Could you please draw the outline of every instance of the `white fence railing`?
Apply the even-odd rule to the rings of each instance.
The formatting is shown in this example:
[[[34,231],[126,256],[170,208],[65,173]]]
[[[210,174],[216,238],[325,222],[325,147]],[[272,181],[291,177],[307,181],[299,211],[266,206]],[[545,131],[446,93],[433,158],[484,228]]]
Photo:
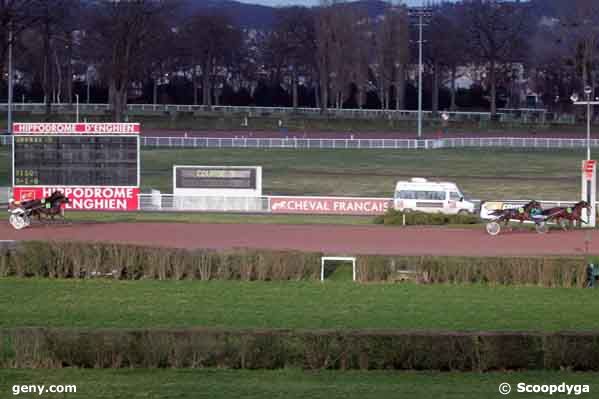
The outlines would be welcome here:
[[[540,149],[576,149],[585,148],[587,144],[586,139],[555,138],[531,138],[509,137],[428,139],[421,140],[413,139],[348,139],[287,137],[283,138],[264,138],[242,137],[230,138],[208,137],[146,137],[141,137],[141,145],[146,147],[169,148],[266,148],[299,149],[435,149],[458,148],[517,148]],[[11,145],[11,135],[0,135],[0,145]],[[599,147],[599,139],[590,139],[590,145],[595,148]]]
[[[127,110],[130,115],[136,115],[179,112],[198,113],[242,114],[249,117],[264,116],[283,116],[287,115],[304,116],[323,116],[354,119],[374,119],[379,118],[395,120],[416,120],[419,112],[415,110],[348,109],[329,109],[323,113],[320,108],[311,108],[236,106],[211,106],[182,104],[127,104]],[[498,109],[497,115],[499,122],[514,123],[539,123],[543,124],[549,121],[556,123],[575,123],[574,115],[555,115],[544,109],[522,109]],[[471,121],[475,122],[492,120],[490,112],[449,111],[448,113],[451,121]],[[41,113],[46,112],[46,103],[35,103],[17,102],[13,104],[13,111],[20,112]],[[79,103],[79,109],[80,113],[108,113],[111,109],[110,104],[95,104]],[[76,104],[60,103],[53,103],[49,106],[54,113],[76,113]],[[423,111],[423,119],[440,121],[440,115],[431,111]],[[0,111],[6,111],[9,106],[5,103],[0,103]]]
[[[167,212],[171,211],[214,212],[261,213],[300,213],[304,214],[369,215],[383,214],[387,208],[392,206],[393,198],[340,197],[282,196],[238,197],[226,196],[177,196],[155,192],[151,194],[140,194],[139,199],[140,211],[150,211]],[[537,200],[543,208],[547,208],[573,205],[577,201],[547,200]],[[502,200],[496,201],[514,208],[527,203],[531,200]],[[481,208],[481,200],[470,200],[476,204],[477,210]]]
[[[348,215],[376,215],[383,214],[392,203],[392,198],[333,197],[297,196],[260,196],[256,197],[238,196],[177,196],[170,194],[160,194],[155,191],[151,194],[139,194],[139,210],[144,211],[151,211],[166,212],[175,211],[208,212],[266,213],[280,213]]]
[[[484,138],[457,138],[417,140],[413,139],[331,139],[285,137],[287,138],[257,138],[247,137],[225,138],[187,137],[142,137],[141,144],[148,147],[164,147],[171,148],[180,147],[203,148],[286,148],[309,149],[432,149],[455,148],[483,148],[487,147],[553,149],[572,149],[585,148],[587,144],[586,139],[546,138],[514,138],[506,137]],[[592,139],[590,143],[592,147],[599,147],[599,139]]]

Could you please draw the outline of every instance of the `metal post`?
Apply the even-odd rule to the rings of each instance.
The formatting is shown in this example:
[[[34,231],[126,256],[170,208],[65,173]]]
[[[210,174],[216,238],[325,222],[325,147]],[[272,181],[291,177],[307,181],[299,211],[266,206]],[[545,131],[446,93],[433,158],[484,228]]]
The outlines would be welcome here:
[[[90,82],[89,65],[88,68],[86,71],[86,85],[87,83],[86,103],[89,104],[90,102]]]
[[[76,122],[79,123],[79,95],[77,94],[75,94],[76,100]]]
[[[9,23],[8,48],[8,102],[8,111],[7,122],[8,126],[7,130],[9,134],[12,134],[12,120],[13,116],[12,114],[13,92],[13,36],[12,23],[13,22]]]
[[[590,95],[587,95],[587,160],[591,160],[590,140],[591,120],[591,110]]]
[[[424,13],[420,12],[419,17],[419,73],[418,96],[418,138],[420,139],[422,136],[422,88],[423,50],[423,14]]]

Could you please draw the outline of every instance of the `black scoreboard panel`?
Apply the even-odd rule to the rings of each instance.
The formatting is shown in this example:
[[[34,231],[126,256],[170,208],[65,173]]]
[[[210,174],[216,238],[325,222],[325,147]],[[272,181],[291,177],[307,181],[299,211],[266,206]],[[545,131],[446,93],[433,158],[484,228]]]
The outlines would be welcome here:
[[[109,186],[138,187],[138,137],[132,136],[82,136],[16,135],[14,139],[14,186]]]
[[[177,167],[176,172],[176,188],[183,188],[214,189],[256,189],[257,182],[255,168],[229,168],[223,169],[195,167]]]

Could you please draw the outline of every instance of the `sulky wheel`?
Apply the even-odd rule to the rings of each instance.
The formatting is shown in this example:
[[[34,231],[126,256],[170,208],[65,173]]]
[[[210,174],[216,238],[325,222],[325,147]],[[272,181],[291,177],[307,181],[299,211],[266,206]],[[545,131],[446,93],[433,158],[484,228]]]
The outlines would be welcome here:
[[[499,234],[501,230],[501,227],[499,223],[495,222],[491,222],[486,224],[486,230],[489,235],[495,236]]]
[[[21,215],[11,214],[9,218],[9,222],[15,230],[20,230],[26,227],[30,224],[30,220],[25,215]]]

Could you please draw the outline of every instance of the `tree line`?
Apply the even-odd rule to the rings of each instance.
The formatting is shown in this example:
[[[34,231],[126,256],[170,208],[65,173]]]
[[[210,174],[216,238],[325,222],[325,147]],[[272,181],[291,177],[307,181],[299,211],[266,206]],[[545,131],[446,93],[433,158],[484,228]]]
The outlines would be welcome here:
[[[417,79],[418,21],[413,12],[400,2],[390,1],[383,14],[374,17],[350,2],[339,0],[321,0],[318,7],[282,7],[277,9],[274,25],[268,29],[242,28],[221,8],[201,8],[191,13],[186,0],[0,0],[0,70],[4,71],[2,92],[6,100],[9,37],[12,32],[15,70],[15,100],[45,101],[48,114],[52,102],[74,102],[75,98],[107,101],[112,107],[115,120],[122,120],[127,102],[163,102],[214,105],[311,106],[326,110],[330,108],[367,108],[400,109],[413,108]],[[428,107],[434,111],[467,107],[486,107],[495,115],[498,105],[520,107],[522,92],[538,93],[546,107],[558,110],[568,107],[570,94],[596,85],[599,38],[599,4],[593,0],[535,0],[529,1],[464,0],[460,2],[435,4],[424,20],[424,84]],[[466,77],[475,84],[468,92],[460,91],[457,82]]]

